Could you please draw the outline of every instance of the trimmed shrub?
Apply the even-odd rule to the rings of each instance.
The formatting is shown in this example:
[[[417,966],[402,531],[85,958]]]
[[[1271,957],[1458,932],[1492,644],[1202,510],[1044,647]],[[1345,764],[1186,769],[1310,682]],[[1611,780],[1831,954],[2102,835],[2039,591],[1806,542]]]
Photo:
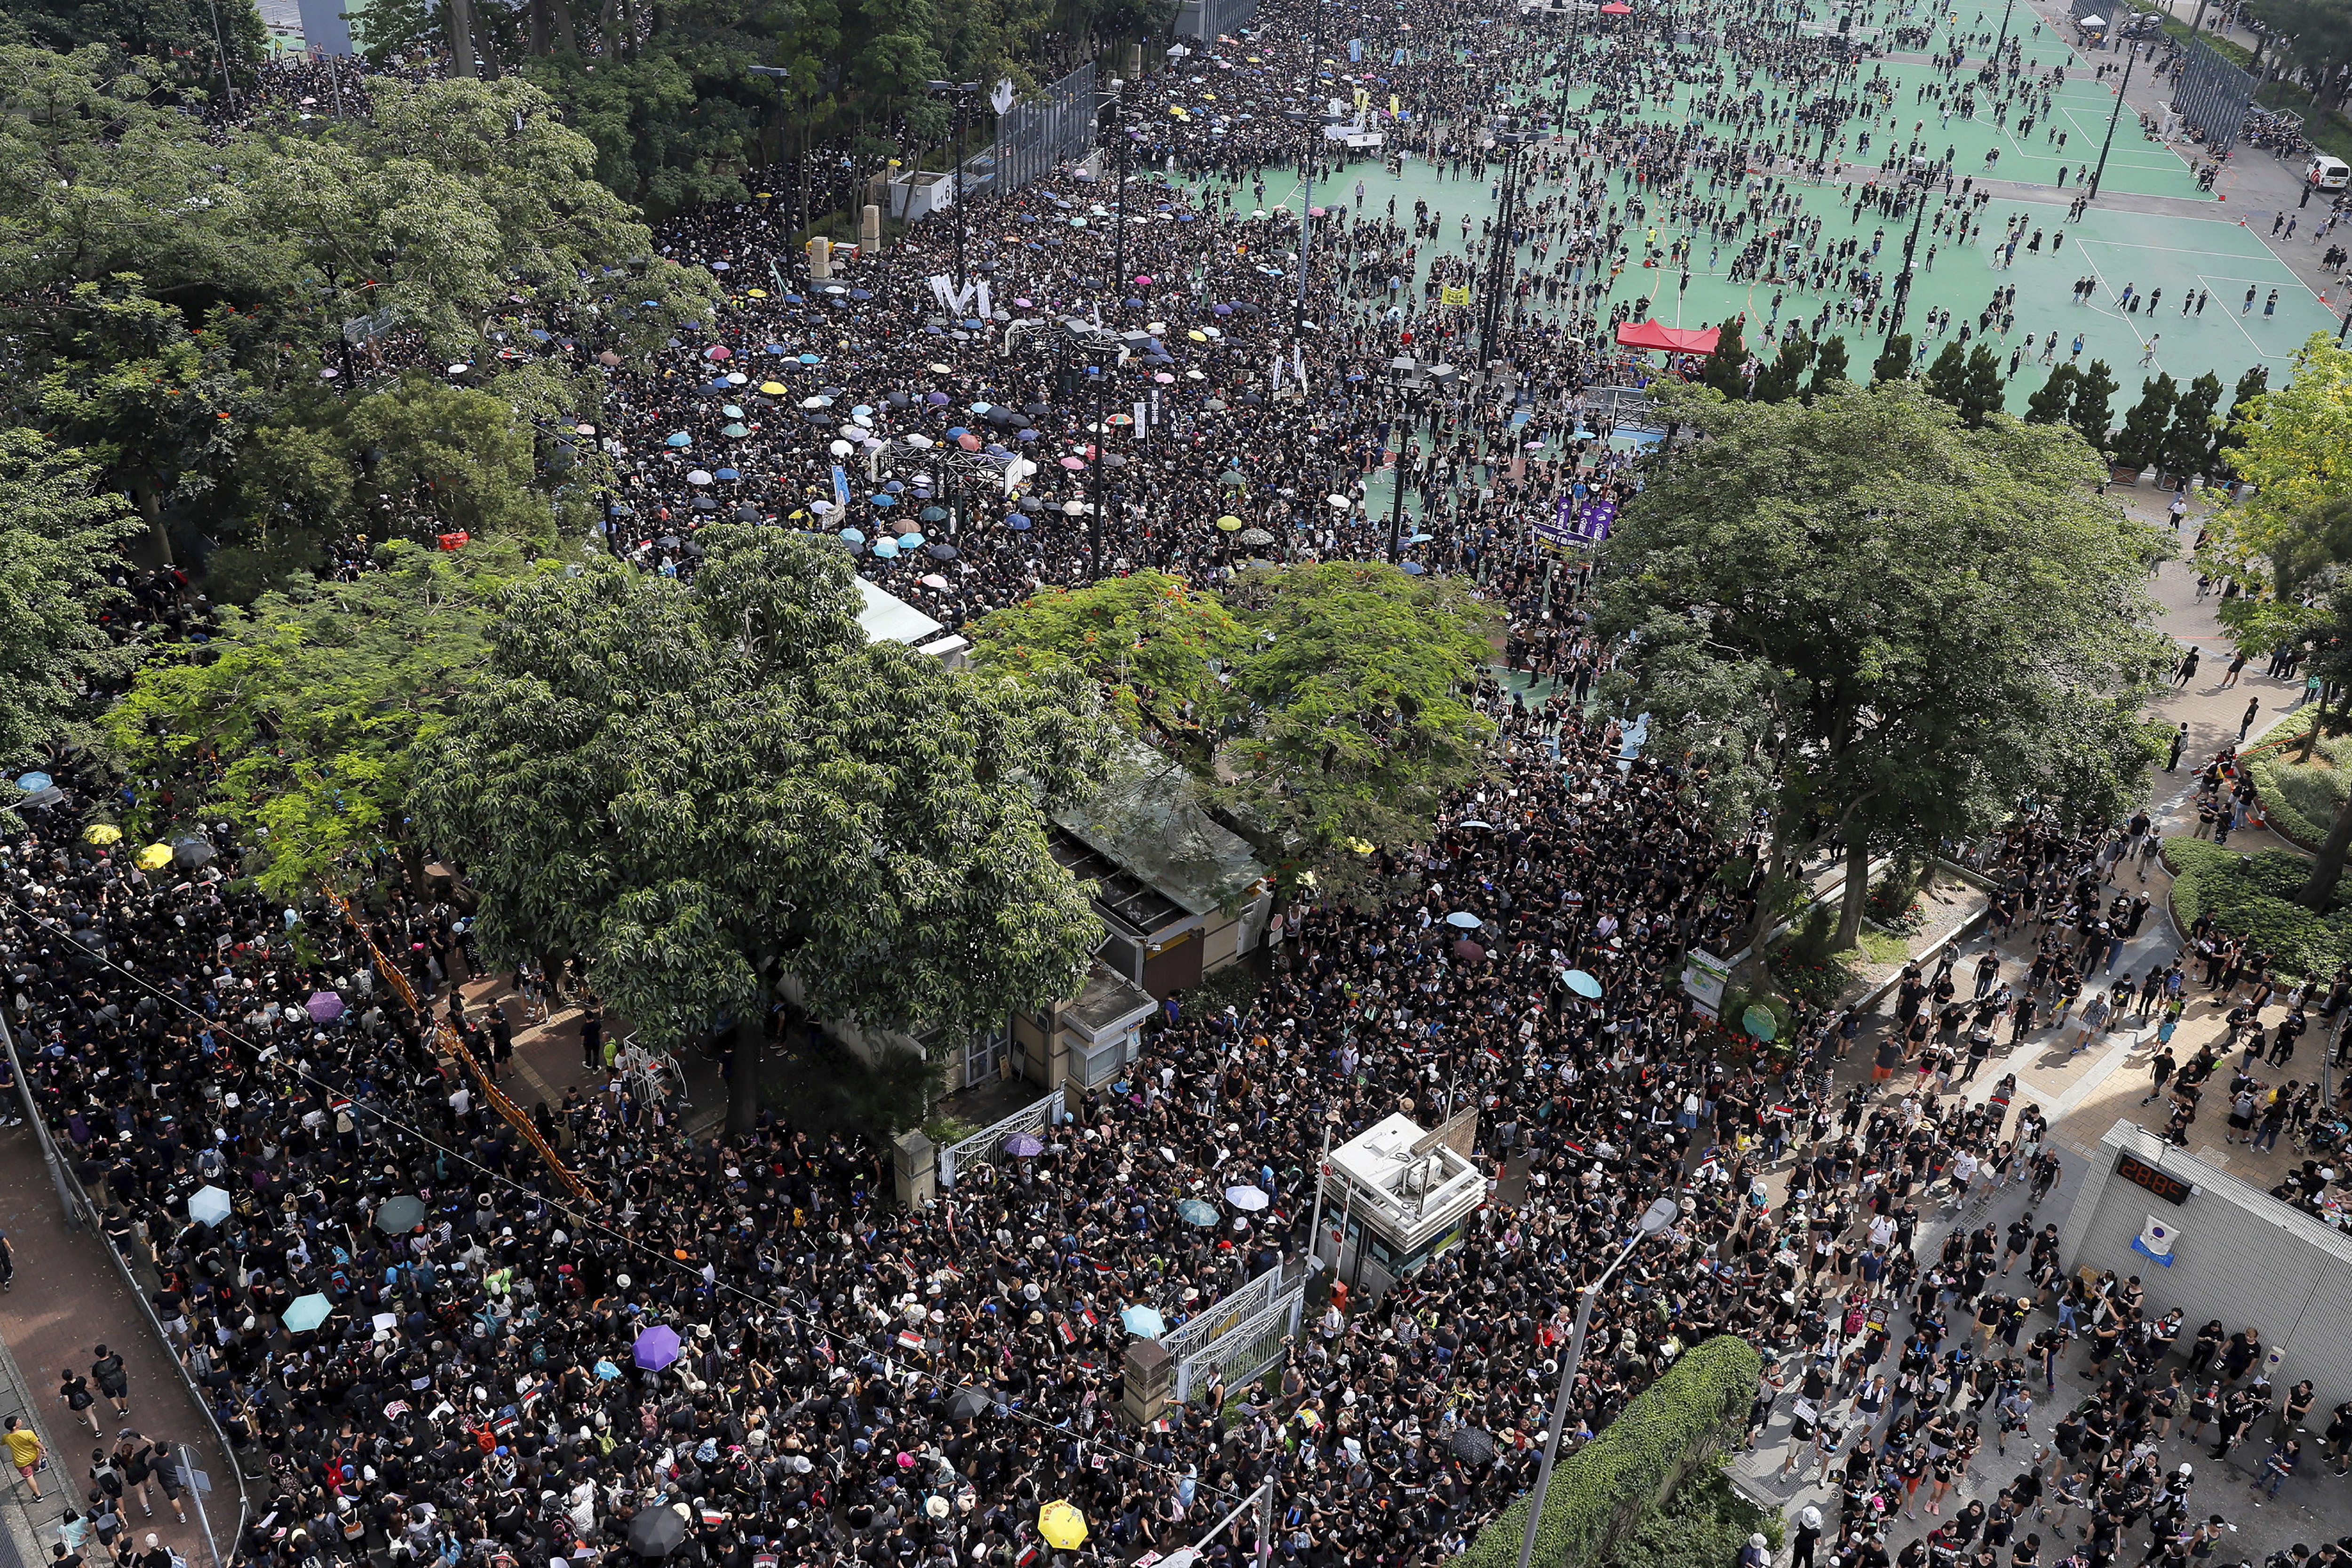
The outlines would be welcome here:
[[[1534,1568],[1613,1563],[1685,1479],[1718,1479],[1714,1460],[1722,1446],[1738,1441],[1760,1384],[1762,1358],[1751,1345],[1733,1336],[1719,1336],[1690,1349],[1588,1443],[1556,1464],[1537,1537]],[[1486,1527],[1449,1568],[1514,1568],[1531,1500],[1523,1496]]]
[[[1779,1512],[1759,1508],[1737,1491],[1727,1476],[1720,1471],[1686,1480],[1664,1505],[1651,1511],[1618,1547],[1612,1568],[1723,1568],[1737,1563],[1750,1536],[1761,1532],[1777,1551],[1783,1540],[1783,1521]]]
[[[2303,848],[2315,850],[2347,797],[2352,797],[2352,736],[2322,740],[2318,749],[2334,766],[2325,767],[2295,763],[2304,737],[2317,716],[2316,705],[2309,705],[2285,721],[2243,758],[2247,773],[2255,786],[2267,824],[2283,837]]]
[[[2246,855],[2195,838],[2167,837],[2163,855],[2176,875],[2171,896],[2174,914],[2184,929],[2207,913],[2225,933],[2247,938],[2271,954],[2274,969],[2285,974],[2301,977],[2325,976],[2352,958],[2352,909],[2341,902],[2345,892],[2339,882],[2337,908],[2323,916],[2293,901],[2310,876],[2311,861],[2278,849]]]

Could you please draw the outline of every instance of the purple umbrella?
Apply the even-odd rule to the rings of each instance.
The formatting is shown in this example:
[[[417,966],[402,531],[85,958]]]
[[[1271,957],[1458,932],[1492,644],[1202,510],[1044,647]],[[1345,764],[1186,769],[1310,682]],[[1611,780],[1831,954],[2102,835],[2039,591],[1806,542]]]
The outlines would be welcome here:
[[[324,1023],[339,1017],[345,1012],[345,1004],[339,994],[332,991],[321,990],[312,994],[306,1003],[306,1011],[314,1021]]]
[[[657,1372],[677,1359],[680,1350],[679,1335],[667,1326],[657,1325],[642,1331],[634,1343],[634,1361],[638,1367]]]
[[[1043,1143],[1033,1135],[1024,1132],[1015,1134],[1008,1139],[1003,1146],[1006,1152],[1017,1158],[1034,1157],[1043,1152]]]

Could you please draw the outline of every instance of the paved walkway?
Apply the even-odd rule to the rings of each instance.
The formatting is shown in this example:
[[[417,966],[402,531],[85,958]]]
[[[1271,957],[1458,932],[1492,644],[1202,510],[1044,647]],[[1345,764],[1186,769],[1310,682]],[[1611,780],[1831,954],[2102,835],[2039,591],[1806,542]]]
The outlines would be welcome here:
[[[2080,1054],[2067,1050],[2077,1031],[2071,1025],[1993,1058],[1968,1089],[1980,1101],[2006,1071],[2019,1075],[2019,1104],[2040,1104],[2049,1115],[2065,1168],[2057,1187],[2034,1217],[2036,1224],[2063,1220],[2100,1137],[2116,1120],[2136,1118],[2155,1043],[2147,1029],[2117,1031]],[[2178,773],[2152,774],[2151,810],[2166,831],[2189,831],[2196,767],[2235,740],[2248,699],[2259,702],[2256,735],[2288,714],[2301,696],[2300,685],[2269,679],[2253,664],[2231,688],[2221,685],[2231,653],[2209,603],[2196,604],[2194,567],[2175,561],[2160,567],[2153,585],[2168,635],[2204,650],[2199,679],[2166,697],[2153,711],[2168,724],[2189,723],[2190,741]],[[2269,1450],[2267,1441],[2249,1439],[2223,1465],[2210,1463],[2200,1445],[2176,1436],[2160,1449],[2168,1467],[2187,1460],[2197,1468],[2196,1513],[2221,1512],[2237,1531],[2225,1555],[2259,1563],[2273,1550],[2352,1533],[2352,1487],[2315,1466],[2288,1484],[2275,1501],[2263,1502],[2251,1488],[2251,1470]],[[2027,1466],[2059,1418],[2090,1393],[2078,1352],[2068,1354],[2054,1395],[2039,1390],[2028,1441],[2012,1441],[2006,1456],[1988,1447],[1943,1510],[1947,1518],[1973,1498],[1988,1500]],[[1790,1448],[1786,1393],[1759,1448],[1736,1464],[1745,1486],[1792,1510],[1811,1502],[1834,1519],[1835,1493],[1817,1484],[1817,1461],[1780,1475]],[[2224,1142],[2221,1113],[2209,1108],[2191,1132],[2190,1148],[2200,1156],[2264,1187],[2283,1174],[2290,1152],[2263,1156]],[[2168,879],[2159,868],[2146,884],[2157,905],[2114,967],[2117,976],[2168,963],[2181,944],[2163,903]],[[2029,1212],[2024,1189],[1979,1194],[1966,1212],[1939,1210],[1920,1228],[1923,1244],[1937,1247],[1950,1226],[2007,1224]],[[2174,1042],[2179,1057],[2219,1034],[2223,1009],[2192,990],[2193,1001]],[[2164,496],[2158,491],[2114,491],[2128,510],[2162,525]],[[1926,1514],[1895,1522],[1890,1545],[1895,1550],[1941,1522]],[[2043,1562],[2054,1562],[2076,1543],[2042,1523]],[[1857,1046],[1840,1076],[1849,1081],[1866,1077],[1867,1048]],[[2011,974],[2031,949],[2014,941],[2000,949]],[[2273,839],[2232,834],[2231,847],[2261,847]],[[1986,944],[1982,936],[1964,944],[1964,972]],[[2152,1305],[2164,1310],[2159,1279]],[[2127,872],[2124,886],[2141,885]]]

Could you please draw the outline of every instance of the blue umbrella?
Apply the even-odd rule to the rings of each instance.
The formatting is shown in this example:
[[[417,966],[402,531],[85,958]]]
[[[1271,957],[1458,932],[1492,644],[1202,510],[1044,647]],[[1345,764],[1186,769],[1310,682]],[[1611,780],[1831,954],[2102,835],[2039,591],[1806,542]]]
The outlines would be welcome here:
[[[732,468],[722,468],[713,470],[714,479],[720,481],[735,481],[740,479],[740,471]]]
[[[1601,994],[1602,987],[1597,978],[1581,970],[1571,970],[1564,973],[1563,978],[1569,988],[1575,994],[1589,998],[1598,998]]]
[[[844,542],[853,545],[863,544],[866,539],[862,531],[855,528],[845,528],[839,531],[839,536]]]
[[[898,543],[893,539],[887,537],[876,540],[872,547],[873,555],[882,559],[895,559],[899,553]]]
[[[312,1292],[298,1298],[288,1306],[281,1320],[289,1332],[306,1332],[316,1329],[331,1314],[331,1303],[327,1296]]]
[[[1166,1332],[1166,1325],[1160,1312],[1147,1305],[1137,1305],[1125,1308],[1120,1312],[1120,1321],[1129,1333],[1140,1339],[1156,1340]]]
[[[1005,521],[1005,526],[1016,531],[1028,530],[1032,525],[1032,520],[1024,514],[1015,513],[1008,515]]]
[[[29,772],[17,779],[16,784],[18,788],[27,793],[36,793],[51,787],[53,781],[50,775],[37,772]]]
[[[924,536],[918,532],[909,532],[899,536],[898,542],[899,547],[902,552],[910,552],[922,547],[925,542]]]
[[[877,507],[888,508],[898,504],[898,496],[885,492],[875,494],[869,498],[872,504]]]
[[[1402,564],[1401,569],[1405,574],[1420,575],[1424,574],[1425,569],[1419,562],[1406,562]]]
[[[672,433],[666,438],[666,445],[671,448],[683,449],[689,447],[691,444],[691,437],[688,433],[680,431]]]
[[[808,365],[815,365],[823,363],[821,356],[813,353],[803,353],[798,356],[798,363]]]
[[[1176,1209],[1177,1216],[1185,1224],[1198,1227],[1210,1227],[1218,1225],[1221,1215],[1215,1205],[1201,1199],[1190,1198],[1180,1203]]]
[[[1471,912],[1456,910],[1444,916],[1445,923],[1457,928],[1465,930],[1475,929],[1483,925],[1481,919]]]

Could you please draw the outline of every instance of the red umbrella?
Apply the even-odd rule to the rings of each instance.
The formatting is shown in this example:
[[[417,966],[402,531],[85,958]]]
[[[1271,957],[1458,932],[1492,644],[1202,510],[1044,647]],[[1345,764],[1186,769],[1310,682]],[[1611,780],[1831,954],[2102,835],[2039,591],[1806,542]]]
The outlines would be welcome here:
[[[706,356],[715,361],[722,361],[731,357],[731,351],[724,344],[714,344],[705,351]]]

